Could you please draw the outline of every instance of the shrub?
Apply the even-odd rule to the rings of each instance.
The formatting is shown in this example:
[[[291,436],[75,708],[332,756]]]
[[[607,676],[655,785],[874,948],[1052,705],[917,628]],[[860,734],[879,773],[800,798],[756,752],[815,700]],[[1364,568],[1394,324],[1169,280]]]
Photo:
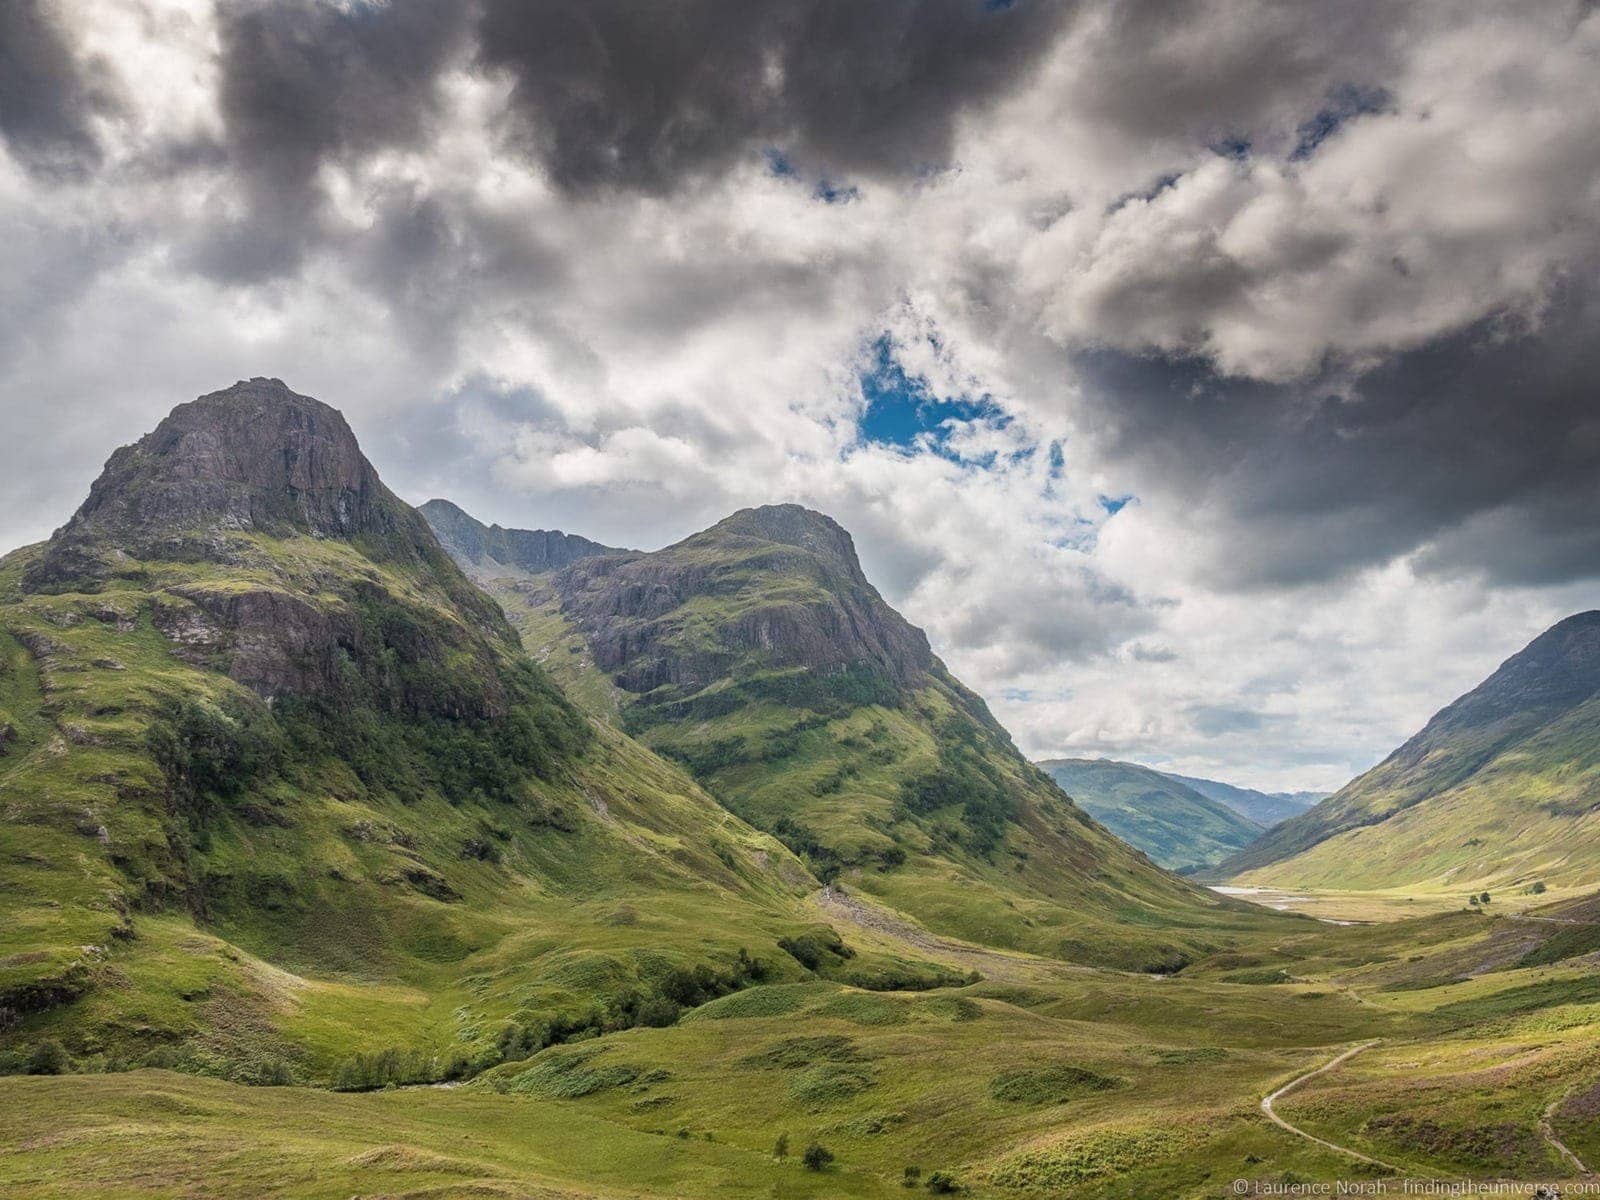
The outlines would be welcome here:
[[[32,1075],[59,1075],[71,1071],[71,1059],[60,1043],[52,1039],[46,1039],[36,1044],[27,1061],[26,1073]]]
[[[678,1005],[669,998],[657,996],[644,1001],[638,1009],[638,1023],[644,1026],[658,1028],[667,1027],[677,1023],[681,1011]]]
[[[835,1155],[819,1142],[811,1142],[805,1149],[802,1156],[802,1162],[807,1170],[819,1172],[829,1167],[835,1160]]]
[[[921,1167],[914,1165],[907,1165],[904,1169],[902,1181],[902,1186],[906,1188],[918,1188],[921,1183]]]
[[[995,1077],[989,1085],[990,1095],[996,1100],[1029,1104],[1057,1104],[1082,1095],[1114,1088],[1117,1081],[1087,1069],[1069,1065],[1009,1071]]]
[[[1532,883],[1529,890],[1531,894],[1538,895],[1545,893],[1547,890],[1547,885],[1541,880]]]
[[[780,1159],[785,1159],[789,1153],[789,1135],[786,1133],[781,1133],[774,1143],[773,1152],[774,1157]]]
[[[930,1192],[937,1194],[952,1194],[960,1191],[960,1186],[957,1180],[948,1172],[936,1171],[927,1176],[927,1187]]]

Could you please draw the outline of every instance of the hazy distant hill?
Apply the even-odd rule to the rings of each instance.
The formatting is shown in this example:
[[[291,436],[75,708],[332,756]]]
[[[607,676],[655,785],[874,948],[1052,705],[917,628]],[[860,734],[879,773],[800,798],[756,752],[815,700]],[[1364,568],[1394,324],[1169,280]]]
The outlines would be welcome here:
[[[1207,779],[1185,776],[1169,772],[1161,773],[1224,805],[1263,828],[1270,828],[1304,812],[1328,796],[1327,792],[1282,792],[1268,793]]]
[[[1442,710],[1417,734],[1379,764],[1306,813],[1283,823],[1221,867],[1247,882],[1336,887],[1419,885],[1463,888],[1532,881],[1592,883],[1600,860],[1600,612],[1585,612],[1559,622],[1511,658],[1480,685]]]
[[[1135,764],[1103,759],[1053,759],[1038,763],[1077,803],[1118,836],[1168,868],[1179,869],[1212,865],[1250,843],[1262,832],[1261,827],[1194,788],[1165,774]]]

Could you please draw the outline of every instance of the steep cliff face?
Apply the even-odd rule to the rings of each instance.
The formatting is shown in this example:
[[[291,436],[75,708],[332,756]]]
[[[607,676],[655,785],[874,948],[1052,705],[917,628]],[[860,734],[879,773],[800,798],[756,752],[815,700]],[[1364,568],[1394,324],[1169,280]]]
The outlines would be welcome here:
[[[935,662],[925,636],[885,603],[865,577],[848,533],[828,517],[793,504],[742,510],[705,531],[655,553],[599,557],[574,564],[554,579],[564,613],[584,632],[597,662],[622,688],[660,703],[679,701],[732,676],[801,669],[831,678],[853,670],[899,689],[921,685]]]
[[[448,709],[487,718],[503,711],[507,700],[495,656],[515,646],[515,637],[497,607],[464,577],[421,516],[382,484],[341,413],[274,380],[257,378],[178,407],[147,436],[114,452],[83,505],[22,574],[22,591],[37,594],[90,593],[154,585],[150,618],[187,662],[220,668],[267,699],[289,694],[350,698],[348,663],[367,676],[380,706],[417,711]],[[471,688],[452,687],[442,700],[418,674],[439,675],[460,668],[480,682]]]
[[[31,590],[85,590],[119,574],[125,557],[184,561],[228,556],[231,535],[253,533],[277,538],[299,535],[359,542],[370,557],[437,567],[438,548],[424,521],[382,484],[341,414],[327,405],[293,392],[278,379],[254,378],[180,406],[139,442],[117,449],[72,520],[53,537],[46,553],[27,573],[24,585]]]
[[[628,553],[581,537],[556,531],[510,529],[480,522],[449,501],[435,498],[420,506],[419,511],[429,523],[442,545],[463,568],[473,572],[494,575],[510,573],[537,574],[557,570],[583,558],[609,554]]]

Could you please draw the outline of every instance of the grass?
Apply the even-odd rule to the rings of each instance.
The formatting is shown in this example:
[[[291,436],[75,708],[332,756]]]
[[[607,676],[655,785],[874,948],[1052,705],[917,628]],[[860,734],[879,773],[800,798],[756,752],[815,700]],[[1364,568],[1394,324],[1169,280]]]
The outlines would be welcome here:
[[[115,1182],[106,1195],[172,1195],[206,1176],[211,1195],[242,1195],[271,1184],[309,1196],[425,1189],[546,1189],[560,1195],[802,1195],[896,1195],[905,1165],[949,1172],[978,1196],[1207,1196],[1237,1177],[1261,1181],[1351,1178],[1351,1162],[1264,1123],[1259,1097],[1354,1042],[1382,1039],[1372,1050],[1291,1094],[1279,1111],[1319,1135],[1404,1164],[1415,1179],[1497,1171],[1519,1179],[1561,1177],[1537,1128],[1542,1111],[1592,1078],[1600,1000],[1582,967],[1505,968],[1432,989],[1384,991],[1398,968],[1433,977],[1464,955],[1494,951],[1495,928],[1478,919],[1448,915],[1373,927],[1317,926],[1249,953],[1284,956],[1297,982],[1247,985],[1223,981],[1241,954],[1232,950],[1168,980],[1038,963],[1025,981],[902,995],[863,992],[825,981],[765,984],[713,1002],[672,1028],[628,1030],[546,1050],[454,1089],[422,1088],[352,1096],[297,1088],[251,1088],[166,1072],[0,1079],[0,1104],[15,1114],[17,1152],[0,1157],[0,1186],[9,1195],[44,1196]],[[818,1140],[838,1157],[823,1179],[770,1152],[782,1132],[796,1148]],[[1580,1145],[1589,1126],[1558,1115]],[[113,1168],[104,1150],[131,1144]]]

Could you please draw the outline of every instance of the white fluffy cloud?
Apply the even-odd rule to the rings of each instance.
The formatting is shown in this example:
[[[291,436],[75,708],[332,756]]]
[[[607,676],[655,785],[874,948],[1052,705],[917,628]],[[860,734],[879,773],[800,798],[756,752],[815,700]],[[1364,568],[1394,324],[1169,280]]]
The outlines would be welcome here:
[[[346,410],[385,477],[415,501],[444,493],[485,518],[648,546],[678,538],[744,504],[795,499],[829,511],[854,532],[871,574],[1034,753],[1113,754],[1269,786],[1336,786],[1551,621],[1587,603],[1600,560],[1592,519],[1600,446],[1592,414],[1594,270],[1600,254],[1600,14],[1575,2],[1495,7],[1214,0],[1198,6],[1017,4],[977,19],[961,3],[905,0],[894,22],[828,25],[833,53],[863,79],[808,77],[806,48],[825,26],[823,0],[763,25],[709,0],[690,3],[715,46],[657,29],[658,87],[604,75],[638,45],[627,6],[599,5],[587,36],[617,53],[559,64],[520,55],[514,6],[485,3],[504,45],[486,55],[470,5],[446,19],[411,0],[376,5],[264,0],[220,10],[197,0],[25,1],[13,17],[55,65],[27,105],[0,86],[0,233],[10,249],[0,273],[0,543],[35,540],[66,518],[110,449],[148,429],[172,404],[253,374],[273,374]],[[928,397],[968,403],[922,410],[920,437],[866,438],[863,383],[882,344]],[[737,78],[759,56],[759,112],[671,59],[695,51]],[[955,86],[939,87],[960,45],[973,47]]]

